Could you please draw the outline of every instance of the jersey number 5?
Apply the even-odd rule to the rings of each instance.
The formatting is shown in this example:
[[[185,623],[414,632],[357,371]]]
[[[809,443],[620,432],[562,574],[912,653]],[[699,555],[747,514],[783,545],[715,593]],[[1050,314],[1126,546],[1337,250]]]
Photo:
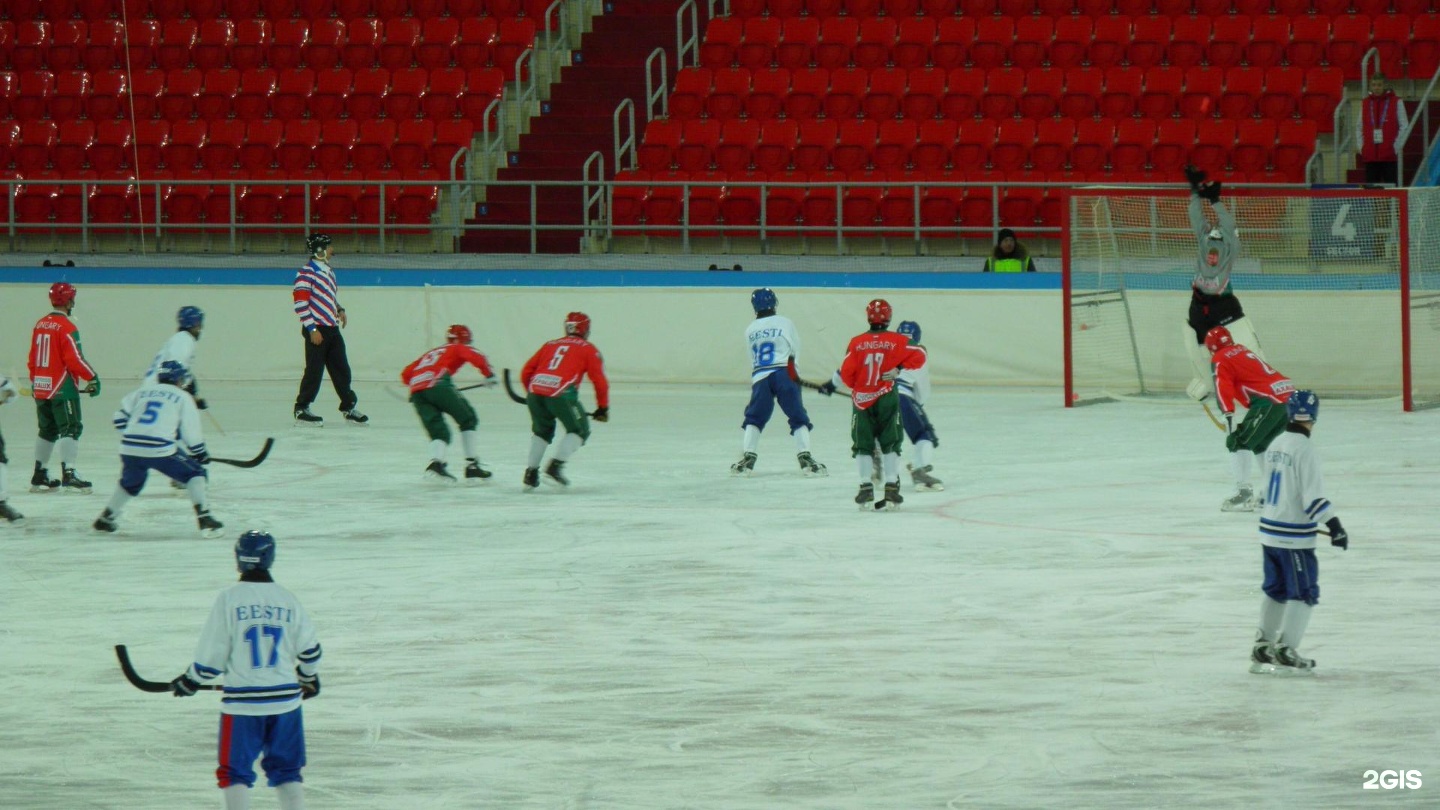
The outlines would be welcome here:
[[[156,400],[152,400],[147,402],[142,412],[137,420],[137,424],[142,425],[148,425],[157,421],[160,411],[163,406],[163,402]]]
[[[284,630],[283,626],[265,625],[252,625],[245,631],[244,637],[250,647],[250,654],[252,669],[272,668],[278,665],[279,649]],[[262,636],[272,640],[268,656],[261,655],[263,642]]]

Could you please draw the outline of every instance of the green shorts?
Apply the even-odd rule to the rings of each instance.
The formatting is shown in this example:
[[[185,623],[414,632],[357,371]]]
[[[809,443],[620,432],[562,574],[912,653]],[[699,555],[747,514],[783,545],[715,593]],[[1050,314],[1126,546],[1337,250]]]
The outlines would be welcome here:
[[[545,397],[532,393],[527,393],[526,402],[532,421],[532,433],[548,442],[553,440],[557,421],[564,425],[567,432],[578,436],[583,440],[588,440],[590,429],[588,416],[580,404],[578,388],[572,387],[553,397]]]
[[[904,436],[901,418],[898,392],[893,390],[878,399],[867,409],[852,408],[852,456],[869,455],[878,441],[882,453],[900,453]]]
[[[46,400],[35,399],[37,414],[39,438],[45,441],[54,442],[61,438],[70,438],[78,440],[83,430],[79,397],[61,396]]]
[[[447,415],[454,419],[461,432],[474,430],[478,424],[478,418],[471,404],[455,387],[448,376],[432,388],[410,394],[410,401],[430,439],[450,442],[451,432],[444,417]]]
[[[1288,422],[1287,406],[1262,398],[1255,398],[1252,402],[1241,424],[1227,436],[1226,445],[1230,451],[1249,450],[1255,453],[1263,453],[1277,436],[1283,432]]]

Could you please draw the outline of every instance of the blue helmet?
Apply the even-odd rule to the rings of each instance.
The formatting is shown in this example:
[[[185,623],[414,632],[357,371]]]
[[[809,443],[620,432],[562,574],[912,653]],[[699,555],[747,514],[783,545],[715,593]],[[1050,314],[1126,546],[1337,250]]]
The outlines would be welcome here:
[[[179,386],[183,384],[189,375],[183,364],[173,360],[167,360],[160,364],[156,372],[156,379],[159,383]]]
[[[268,570],[274,562],[276,546],[273,536],[266,532],[251,530],[241,535],[234,547],[238,570],[244,572],[255,570]]]
[[[200,308],[193,306],[185,306],[180,308],[177,314],[177,322],[180,329],[185,330],[203,326],[204,318],[204,313]]]
[[[763,311],[774,311],[777,307],[778,299],[775,293],[769,288],[761,288],[753,291],[751,298],[752,307],[757,314]]]
[[[917,322],[907,320],[900,323],[897,328],[899,334],[907,336],[909,343],[913,345],[921,343],[921,327]]]
[[[1312,390],[1296,390],[1286,403],[1287,419],[1292,422],[1301,422],[1306,421],[1313,422],[1318,419],[1319,398]]]

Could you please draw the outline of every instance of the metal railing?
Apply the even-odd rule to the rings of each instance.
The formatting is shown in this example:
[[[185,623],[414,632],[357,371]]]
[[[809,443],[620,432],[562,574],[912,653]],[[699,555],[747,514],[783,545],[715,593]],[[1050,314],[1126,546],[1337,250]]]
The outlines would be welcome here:
[[[636,167],[637,134],[634,102],[627,97],[618,104],[613,114],[612,128],[613,132],[613,164],[618,171]]]
[[[1431,154],[1433,145],[1431,139],[1432,131],[1430,126],[1429,103],[1436,96],[1437,87],[1440,83],[1440,69],[1436,70],[1419,99],[1417,114],[1411,117],[1405,128],[1399,132],[1397,139],[1397,178],[1405,185],[1405,153],[1404,149],[1418,124],[1423,138],[1423,150],[1425,155],[1415,173],[1415,178],[1421,178],[1427,175],[1434,158]]]
[[[656,48],[647,58],[645,63],[646,99],[646,121],[668,117],[668,100],[670,88],[668,81],[668,57],[664,48]],[[654,68],[658,62],[658,79]]]
[[[687,66],[699,67],[699,46],[702,33],[699,24],[698,7],[695,0],[685,0],[676,13],[677,73]],[[689,23],[689,33],[687,34],[687,19]],[[687,53],[691,59],[687,64]]]
[[[604,222],[606,217],[608,185],[605,180],[605,164],[603,154],[597,151],[590,155],[582,166],[582,221],[584,225],[583,237],[588,240],[596,237],[596,225]]]

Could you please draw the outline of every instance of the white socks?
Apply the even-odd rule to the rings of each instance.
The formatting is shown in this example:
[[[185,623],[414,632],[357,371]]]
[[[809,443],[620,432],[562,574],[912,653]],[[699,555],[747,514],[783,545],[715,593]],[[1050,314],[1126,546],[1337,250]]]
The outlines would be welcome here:
[[[915,458],[913,469],[919,469],[931,466],[934,449],[934,445],[929,439],[924,439],[914,444]]]
[[[1277,601],[1265,594],[1262,599],[1259,627],[1262,636],[1266,641],[1273,642],[1278,638],[1281,632],[1283,619],[1286,609],[1286,603]]]
[[[467,459],[478,459],[478,432],[473,430],[461,432],[461,440],[464,453]]]
[[[62,464],[74,467],[75,463],[78,458],[78,440],[73,438],[66,438],[62,437],[56,443],[56,447],[58,448]]]
[[[752,453],[758,453],[758,447],[760,440],[761,432],[759,427],[752,425],[746,425],[743,430],[743,452]]]
[[[527,468],[538,468],[549,445],[545,439],[532,434],[531,439],[531,444],[527,460]]]
[[[1310,619],[1313,607],[1301,601],[1290,601],[1285,604],[1284,615],[1281,630],[1281,641],[1287,646],[1293,649],[1299,649]]]
[[[275,788],[278,797],[281,810],[304,810],[303,782],[287,782]]]
[[[242,784],[237,785],[231,785],[222,789],[225,810],[249,810],[249,788]]]
[[[884,453],[882,457],[883,476],[886,483],[899,483],[900,458],[898,453]]]
[[[134,497],[117,484],[116,488],[107,506],[112,515],[118,518],[122,512],[125,504]]]
[[[567,433],[560,441],[556,450],[553,456],[554,460],[565,462],[583,445],[584,441],[579,435]]]
[[[870,484],[872,480],[874,468],[874,459],[870,454],[862,454],[855,456],[860,479],[862,484]]]
[[[802,453],[810,451],[810,428],[801,426],[792,433],[796,445],[797,453]]]
[[[438,439],[434,439],[430,442],[431,460],[445,462],[448,445],[446,441]]]
[[[1246,449],[1230,453],[1230,457],[1232,472],[1238,488],[1251,488],[1251,460],[1254,454]]]
[[[37,438],[36,442],[35,457],[42,467],[48,467],[55,444],[49,441]]]
[[[186,483],[186,488],[192,503],[204,510],[207,504],[207,480],[205,476],[195,476]]]

